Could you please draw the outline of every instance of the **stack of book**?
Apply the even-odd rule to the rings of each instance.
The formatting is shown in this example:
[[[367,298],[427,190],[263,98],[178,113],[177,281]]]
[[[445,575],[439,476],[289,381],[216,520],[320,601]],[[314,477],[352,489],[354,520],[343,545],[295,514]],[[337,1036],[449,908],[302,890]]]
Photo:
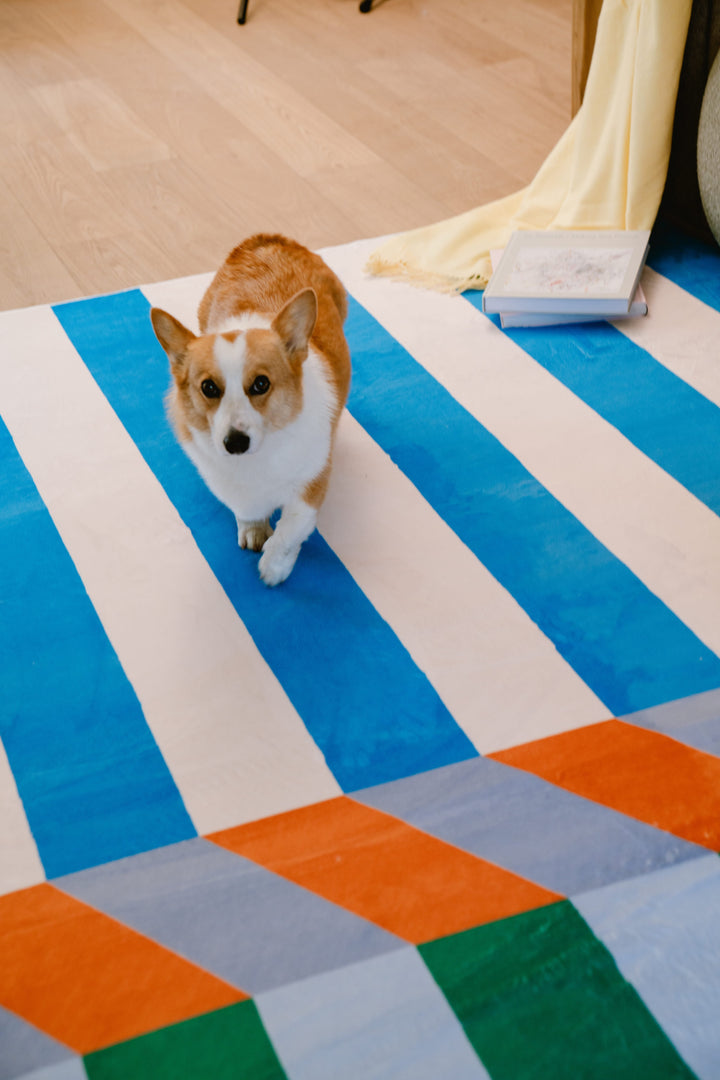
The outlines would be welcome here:
[[[505,250],[492,252],[493,274],[483,296],[482,311],[499,314],[502,327],[536,326],[639,317],[647,314],[647,303],[639,282],[649,246],[649,230],[524,230],[514,232]]]

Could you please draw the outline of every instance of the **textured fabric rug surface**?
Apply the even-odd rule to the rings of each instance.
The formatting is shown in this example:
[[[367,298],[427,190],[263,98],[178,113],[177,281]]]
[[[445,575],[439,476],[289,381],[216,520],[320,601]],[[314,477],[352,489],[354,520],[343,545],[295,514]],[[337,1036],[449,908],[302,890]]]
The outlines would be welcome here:
[[[445,296],[363,274],[374,239],[323,252],[351,293],[347,330],[355,372],[321,521],[285,585],[268,590],[257,577],[257,555],[238,550],[233,516],[211,496],[169,431],[163,408],[168,363],[152,333],[148,307],[156,303],[190,324],[210,274],[97,298],[0,314],[0,739],[0,1079],[281,1078],[289,1080],[603,1078],[720,1077],[720,283],[720,252],[658,230],[643,279],[648,318],[618,323],[504,331],[480,311],[480,293]]]

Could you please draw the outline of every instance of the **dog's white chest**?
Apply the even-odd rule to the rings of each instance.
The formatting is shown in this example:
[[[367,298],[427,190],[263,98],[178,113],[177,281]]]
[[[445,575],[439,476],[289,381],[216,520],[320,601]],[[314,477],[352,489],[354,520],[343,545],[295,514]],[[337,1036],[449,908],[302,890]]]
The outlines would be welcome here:
[[[303,391],[303,405],[298,415],[285,427],[264,432],[258,451],[239,454],[229,454],[214,433],[192,431],[192,439],[183,446],[212,492],[240,518],[247,520],[263,519],[300,496],[307,485],[321,473],[328,461],[331,447],[333,395],[325,377],[321,360],[311,355],[304,364]]]

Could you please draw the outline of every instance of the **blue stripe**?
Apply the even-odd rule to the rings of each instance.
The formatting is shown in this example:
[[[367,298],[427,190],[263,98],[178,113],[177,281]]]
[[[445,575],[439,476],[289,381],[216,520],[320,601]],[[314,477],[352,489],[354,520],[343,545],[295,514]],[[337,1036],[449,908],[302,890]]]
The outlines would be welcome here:
[[[351,300],[348,331],[356,367],[349,410],[400,467],[443,518],[492,573],[505,586],[576,671],[616,716],[720,685],[720,660],[566,509],[358,304]]]
[[[47,877],[58,876],[197,835],[142,713],[141,708],[96,615],[73,564],[4,424],[0,421],[0,455],[2,482],[2,508],[0,515],[0,669],[2,696],[0,734]]]
[[[716,513],[720,513],[720,409],[607,322],[552,327],[510,329],[504,332],[532,358],[617,429],[639,449]],[[479,294],[467,293],[466,300],[480,310]]]
[[[269,589],[259,581],[256,555],[238,551],[234,518],[208,491],[171,434],[164,414],[163,399],[168,383],[167,361],[152,332],[147,299],[137,291],[55,307],[55,314],[182,517],[258,647],[286,691],[343,790],[352,790],[476,756],[475,750],[403,646],[317,532],[306,542],[290,579],[277,589]],[[247,713],[244,702],[238,702],[237,723],[262,726],[262,716]]]
[[[647,263],[656,271],[716,310],[720,310],[720,249],[715,245],[697,240],[662,222],[653,230]]]

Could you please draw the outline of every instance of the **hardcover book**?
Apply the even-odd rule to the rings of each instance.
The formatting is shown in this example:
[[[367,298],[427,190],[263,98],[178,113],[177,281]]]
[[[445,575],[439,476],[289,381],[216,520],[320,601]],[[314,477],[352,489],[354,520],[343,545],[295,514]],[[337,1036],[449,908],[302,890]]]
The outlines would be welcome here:
[[[482,309],[488,313],[525,313],[606,318],[630,315],[649,245],[649,230],[524,230],[514,232],[500,259],[483,296]]]
[[[601,321],[606,321],[607,317],[600,314],[570,314],[559,312],[551,313],[537,313],[525,311],[517,312],[502,312],[499,317],[502,328],[533,327]],[[641,284],[638,284],[633,300],[627,313],[609,317],[613,321],[645,316],[648,312],[647,301]],[[492,266],[494,271],[502,257],[503,249],[492,249],[490,253]]]

